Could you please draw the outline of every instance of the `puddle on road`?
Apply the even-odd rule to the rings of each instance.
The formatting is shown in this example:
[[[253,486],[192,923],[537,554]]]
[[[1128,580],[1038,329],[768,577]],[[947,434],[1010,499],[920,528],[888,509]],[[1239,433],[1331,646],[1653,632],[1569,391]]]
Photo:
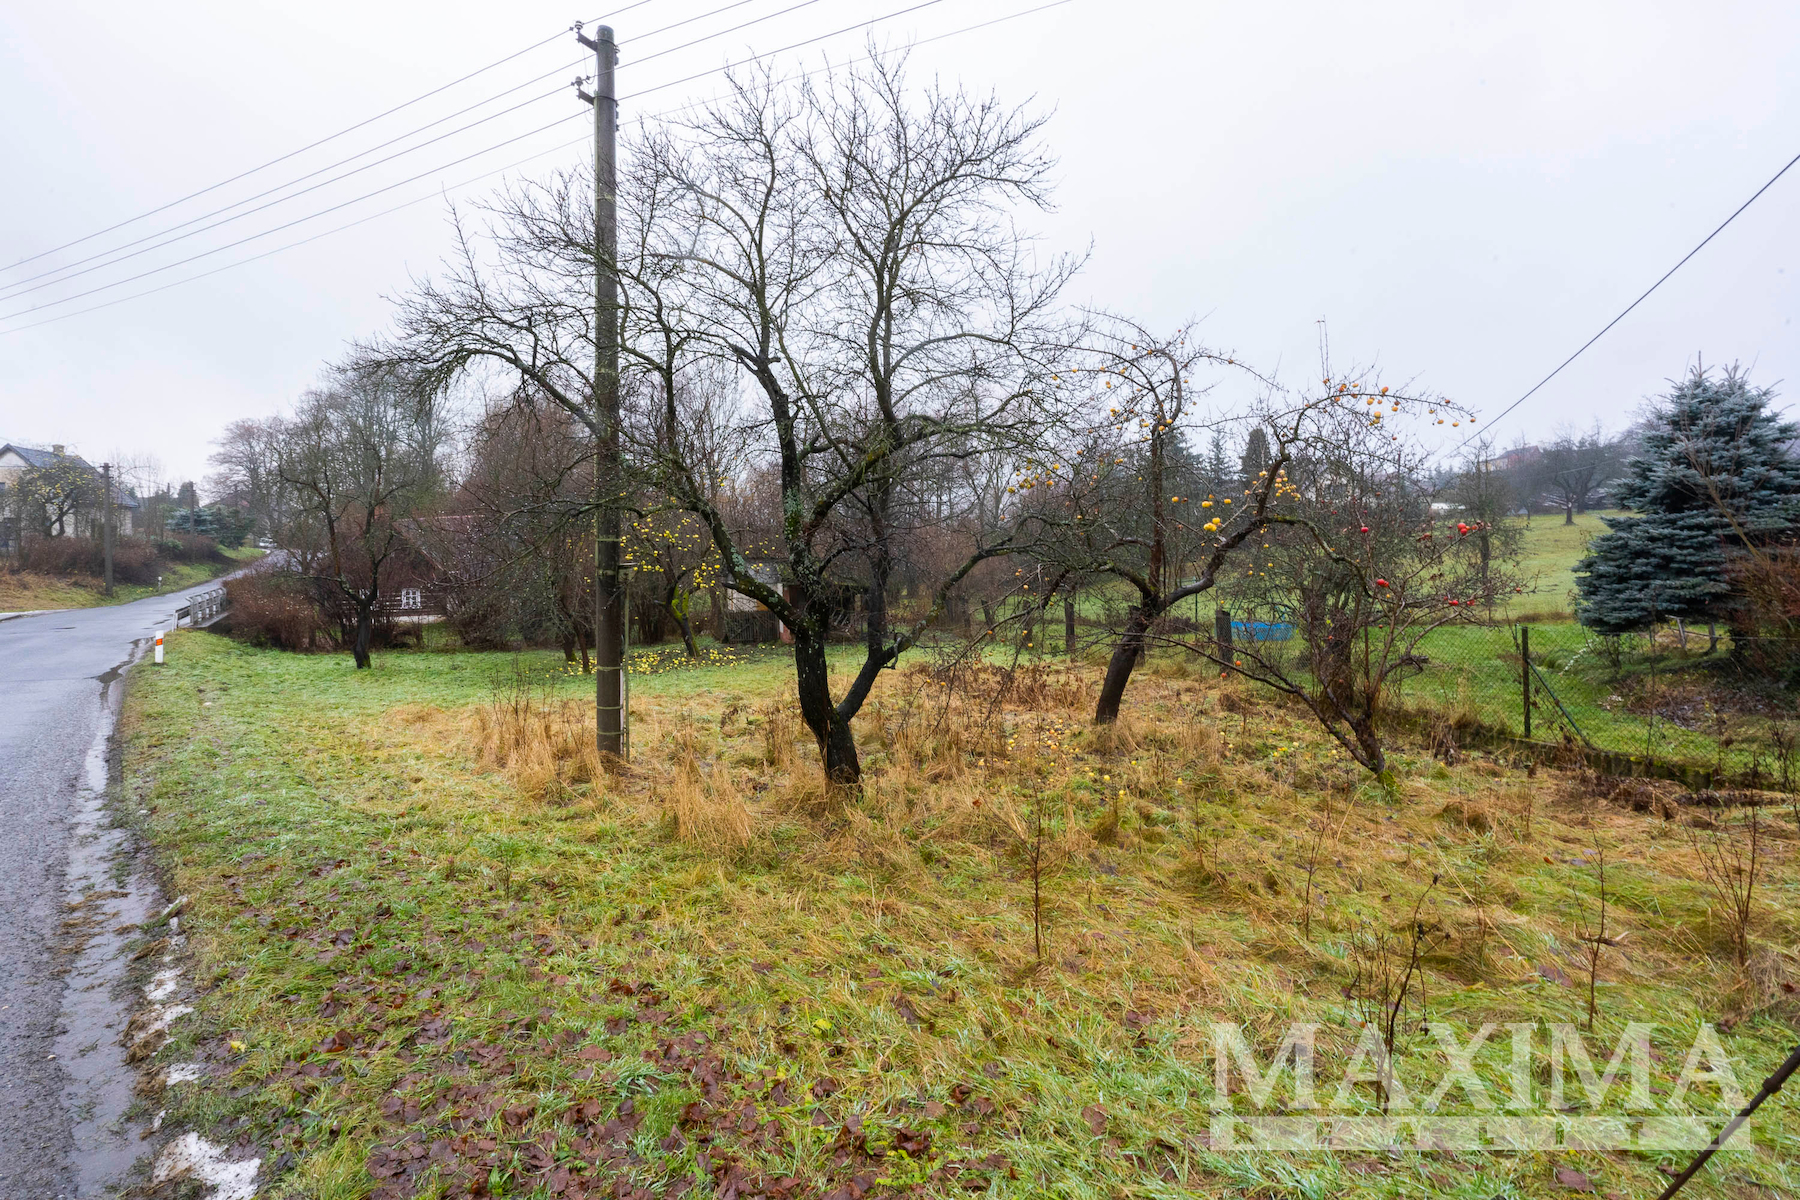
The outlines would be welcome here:
[[[63,1098],[72,1120],[79,1197],[110,1195],[110,1185],[124,1178],[143,1152],[142,1127],[126,1121],[138,1078],[121,1041],[135,1003],[126,982],[131,934],[156,910],[159,892],[154,880],[134,866],[122,883],[115,872],[119,862],[129,862],[129,832],[113,826],[106,804],[111,762],[112,737],[120,705],[119,671],[102,678],[100,724],[85,761],[71,821],[66,887],[72,955],[65,980],[62,1030],[55,1050],[69,1077]]]

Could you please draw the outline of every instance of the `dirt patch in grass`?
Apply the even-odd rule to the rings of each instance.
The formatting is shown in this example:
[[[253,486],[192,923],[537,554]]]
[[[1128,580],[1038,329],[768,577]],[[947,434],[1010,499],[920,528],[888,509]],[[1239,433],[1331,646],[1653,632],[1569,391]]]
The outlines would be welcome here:
[[[1698,1023],[1720,1020],[1746,1086],[1785,1054],[1793,982],[1794,829],[1773,828],[1752,970],[1734,969],[1685,828],[1569,775],[1466,753],[1451,767],[1402,747],[1400,796],[1376,790],[1294,712],[1223,682],[1160,674],[1133,682],[1125,721],[1097,730],[1084,720],[1099,668],[1040,661],[1019,672],[892,671],[856,728],[869,774],[860,796],[826,794],[778,659],[689,668],[633,679],[633,764],[610,775],[591,757],[592,686],[547,656],[383,654],[372,672],[182,633],[164,671],[139,681],[127,713],[126,788],[183,894],[200,996],[162,1056],[206,1064],[206,1077],[168,1088],[166,1125],[257,1148],[271,1167],[273,1196],[1372,1195],[1560,1195],[1554,1168],[1578,1169],[1620,1195],[1655,1190],[1659,1158],[1577,1151],[1512,1155],[1220,1154],[1211,1143],[1216,1104],[1251,1112],[1242,1081],[1217,1094],[1212,1021],[1235,1021],[1265,1063],[1291,1021],[1316,1022],[1322,1100],[1355,1051],[1371,973],[1358,948],[1401,936],[1415,911],[1437,931],[1404,1015],[1400,1071],[1423,1097],[1442,1062],[1431,1028],[1468,1040],[1486,1021],[1584,1021],[1584,919],[1596,897],[1593,847],[1605,844],[1612,923],[1598,972],[1601,1056],[1631,1019],[1656,1022],[1653,1087],[1670,1089]],[[1762,1152],[1731,1168],[1745,1185],[1791,1189],[1786,1158]],[[1476,1065],[1499,1096],[1511,1061],[1501,1036]],[[1766,1148],[1800,1131],[1781,1108],[1752,1134]],[[1374,1090],[1360,1086],[1350,1106],[1373,1114]]]

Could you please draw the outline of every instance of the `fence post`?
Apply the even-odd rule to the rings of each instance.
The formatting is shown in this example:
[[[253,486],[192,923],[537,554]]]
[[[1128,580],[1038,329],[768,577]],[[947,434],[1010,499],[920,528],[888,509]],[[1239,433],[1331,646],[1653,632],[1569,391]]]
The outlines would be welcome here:
[[[1227,609],[1217,608],[1215,612],[1215,641],[1223,649],[1223,657],[1229,659],[1233,654],[1233,638],[1231,617]]]
[[[1529,626],[1520,626],[1520,643],[1522,655],[1522,695],[1523,717],[1523,739],[1529,741],[1531,737],[1531,709],[1530,678],[1531,668],[1529,660]]]
[[[1072,657],[1076,652],[1076,607],[1074,599],[1070,595],[1065,595],[1063,606],[1065,641],[1065,652]]]

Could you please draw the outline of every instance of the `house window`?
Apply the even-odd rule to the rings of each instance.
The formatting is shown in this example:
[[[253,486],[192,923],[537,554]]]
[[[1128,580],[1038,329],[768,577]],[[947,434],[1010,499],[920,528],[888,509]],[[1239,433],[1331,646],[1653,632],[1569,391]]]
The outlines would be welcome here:
[[[417,588],[402,588],[400,598],[400,609],[422,609],[422,597],[421,590]]]

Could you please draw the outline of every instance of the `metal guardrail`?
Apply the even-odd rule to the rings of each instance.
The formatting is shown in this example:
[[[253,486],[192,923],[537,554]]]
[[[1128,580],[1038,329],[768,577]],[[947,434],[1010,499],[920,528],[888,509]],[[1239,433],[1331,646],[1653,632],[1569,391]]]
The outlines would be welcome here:
[[[227,603],[226,588],[218,587],[193,595],[188,603],[177,608],[175,625],[179,627],[185,619],[191,627],[199,627],[210,623],[223,613]]]

